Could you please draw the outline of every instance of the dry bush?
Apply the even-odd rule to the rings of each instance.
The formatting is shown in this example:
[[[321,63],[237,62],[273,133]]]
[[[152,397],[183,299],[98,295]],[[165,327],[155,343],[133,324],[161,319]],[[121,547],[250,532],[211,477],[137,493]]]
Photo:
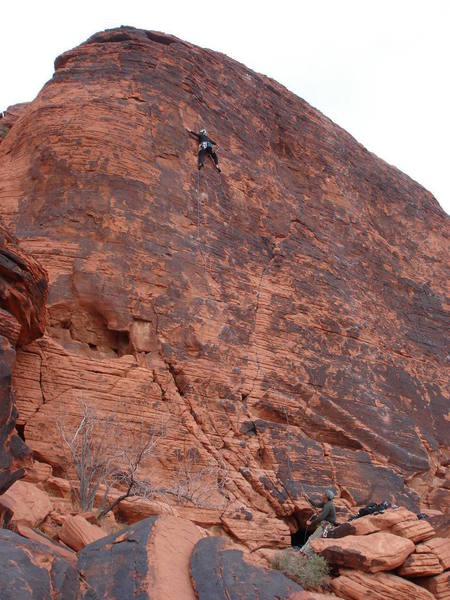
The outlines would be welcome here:
[[[130,496],[136,495],[149,496],[153,491],[148,481],[139,480],[138,472],[144,461],[154,454],[160,441],[165,435],[166,426],[162,423],[153,429],[139,428],[127,436],[123,434],[123,427],[113,419],[108,417],[99,417],[94,409],[82,402],[82,415],[78,424],[72,428],[61,418],[57,423],[59,432],[63,441],[67,460],[66,471],[74,469],[79,487],[73,490],[81,510],[86,511],[92,510],[95,499],[101,487],[104,486],[104,492],[98,515],[99,519],[118,505],[121,501]],[[107,503],[111,487],[120,488],[124,492],[111,502]]]
[[[287,549],[276,554],[272,561],[273,568],[281,571],[288,577],[305,587],[310,588],[317,588],[321,586],[329,573],[329,568],[325,558],[316,554],[309,555],[307,556],[297,551]]]
[[[212,506],[210,499],[213,494],[217,492],[223,494],[224,489],[228,479],[228,468],[224,463],[220,464],[213,460],[205,466],[200,466],[199,461],[199,454],[196,448],[183,449],[183,451],[176,449],[177,473],[177,481],[162,492],[170,495],[175,498],[179,504],[187,502],[197,506],[201,506],[208,507]]]

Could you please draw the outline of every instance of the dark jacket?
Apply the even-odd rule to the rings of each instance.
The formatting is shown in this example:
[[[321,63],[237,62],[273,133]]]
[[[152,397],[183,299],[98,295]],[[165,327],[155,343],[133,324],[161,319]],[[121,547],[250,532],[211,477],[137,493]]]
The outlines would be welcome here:
[[[195,131],[188,130],[191,135],[195,137],[199,142],[201,144],[204,142],[210,143],[212,145],[217,145],[215,141],[214,141],[208,136],[204,134],[193,132]]]
[[[312,502],[315,506],[321,507],[322,509],[321,513],[315,517],[311,521],[311,525],[316,525],[323,521],[327,521],[335,526],[336,522],[336,512],[335,507],[332,500],[328,500],[328,501],[324,503],[316,504]]]

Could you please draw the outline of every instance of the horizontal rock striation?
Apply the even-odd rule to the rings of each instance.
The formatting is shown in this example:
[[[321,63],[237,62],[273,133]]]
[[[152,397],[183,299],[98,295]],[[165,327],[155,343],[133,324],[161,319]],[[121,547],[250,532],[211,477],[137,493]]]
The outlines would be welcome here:
[[[446,356],[448,313],[445,298],[448,219],[432,195],[401,172],[374,156],[325,116],[275,82],[222,55],[161,34],[126,27],[101,33],[56,59],[54,76],[16,121],[0,146],[0,217],[50,274],[46,336],[20,350],[14,372],[21,426],[36,456],[62,470],[56,419],[63,417],[73,424],[80,417],[80,400],[119,420],[126,430],[166,420],[169,432],[147,472],[155,486],[176,485],[183,452],[196,457],[193,470],[204,474],[206,491],[197,503],[220,511],[222,526],[252,539],[252,547],[263,547],[266,531],[256,540],[259,523],[274,521],[286,537],[286,517],[304,518],[295,503],[304,495],[334,486],[351,505],[389,499],[416,511],[420,504],[444,510],[450,494],[446,486],[448,427],[443,366]],[[197,129],[204,125],[220,144],[221,175],[207,164],[199,175],[196,169],[196,144],[183,128]],[[214,487],[218,472],[227,474],[221,487]]]

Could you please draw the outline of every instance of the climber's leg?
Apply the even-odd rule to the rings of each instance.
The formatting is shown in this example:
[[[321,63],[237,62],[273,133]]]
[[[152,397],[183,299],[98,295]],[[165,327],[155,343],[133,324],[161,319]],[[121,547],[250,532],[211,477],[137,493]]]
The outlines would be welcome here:
[[[218,159],[217,155],[214,150],[211,149],[209,153],[212,159],[213,160],[217,170],[220,172],[221,171],[218,163]]]
[[[201,169],[204,165],[204,159],[206,151],[204,149],[200,149],[198,153],[198,169]]]

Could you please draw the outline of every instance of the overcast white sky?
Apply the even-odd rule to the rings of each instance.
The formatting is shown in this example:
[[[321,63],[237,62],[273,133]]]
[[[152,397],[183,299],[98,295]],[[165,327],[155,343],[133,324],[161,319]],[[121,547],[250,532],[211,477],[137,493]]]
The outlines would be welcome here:
[[[450,82],[450,0],[224,0],[220,2],[212,0],[121,0],[82,0],[59,2],[48,0],[9,0],[2,5],[0,44],[2,61],[0,96],[0,111],[17,102],[32,100],[53,73],[53,61],[57,55],[79,44],[97,31],[122,25],[164,31],[199,45],[223,52],[259,72],[269,75],[306,100],[348,131],[371,151],[411,176],[432,192],[443,207],[450,213]]]

